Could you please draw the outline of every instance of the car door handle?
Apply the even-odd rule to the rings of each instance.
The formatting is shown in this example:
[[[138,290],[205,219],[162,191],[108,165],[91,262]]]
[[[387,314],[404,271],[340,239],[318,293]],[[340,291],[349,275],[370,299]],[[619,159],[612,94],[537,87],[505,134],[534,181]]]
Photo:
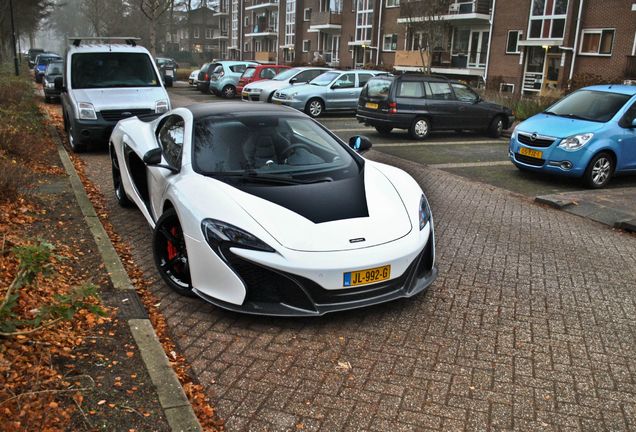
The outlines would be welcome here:
[[[467,109],[465,107],[461,106],[459,107],[459,111],[464,111]]]

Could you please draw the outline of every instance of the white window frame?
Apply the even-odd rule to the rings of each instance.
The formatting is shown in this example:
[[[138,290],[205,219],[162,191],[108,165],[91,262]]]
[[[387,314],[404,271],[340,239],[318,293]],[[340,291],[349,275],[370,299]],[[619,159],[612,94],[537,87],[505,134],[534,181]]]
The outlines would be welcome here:
[[[200,35],[199,32],[199,28],[197,27],[196,26],[193,30],[193,38],[195,39],[199,39]]]
[[[302,45],[302,52],[306,53],[310,51],[311,49],[311,41],[307,39],[304,39]],[[306,45],[307,43],[307,47],[306,49]]]
[[[519,49],[519,41],[520,41],[523,34],[523,30],[510,30],[507,32],[507,36],[505,48],[505,54],[519,54],[521,53]],[[514,32],[518,33],[517,34],[517,36],[516,51],[508,51],[508,46],[509,44],[510,34]]]
[[[382,40],[382,51],[385,52],[395,52],[397,49],[397,41],[396,39],[395,48],[392,48],[392,42],[393,36],[399,36],[395,33],[391,33],[389,34],[384,34]],[[387,43],[387,38],[389,38],[389,46],[388,50],[386,47]]]
[[[599,28],[597,29],[582,29],[581,36],[581,40],[579,48],[579,55],[587,56],[610,57],[612,56],[616,35],[616,28]],[[601,45],[603,32],[607,31],[613,32],[612,43],[609,53],[605,53],[595,52],[597,53],[589,52],[583,52],[582,50],[584,39],[585,34],[600,34],[599,43],[599,51]]]
[[[371,40],[373,29],[373,7],[374,3],[373,0],[353,0],[356,4],[356,23],[354,40],[358,42],[371,42]]]
[[[508,93],[514,93],[515,91],[515,84],[513,83],[509,83],[501,82],[499,86],[499,92],[502,93],[507,93],[509,92],[504,92],[503,89],[504,86],[507,86],[511,88],[511,91]]]
[[[395,8],[400,6],[400,0],[386,0],[385,7],[388,8]]]
[[[249,15],[246,15],[244,18],[244,27],[249,27]]]
[[[541,15],[533,15],[534,3],[535,0],[531,0],[530,7],[530,11],[528,19],[527,34],[526,39],[531,40],[549,39],[560,40],[565,38],[565,31],[567,28],[567,11],[575,0],[567,0],[566,13],[564,14],[554,14],[554,10],[556,7],[556,1],[553,2],[552,7],[552,11],[546,14],[547,2],[544,6],[544,13]],[[564,19],[563,36],[554,38],[551,37],[552,29],[550,27],[550,35],[546,38],[543,37],[543,28],[547,20],[550,20],[551,27],[555,19]],[[540,37],[531,37],[531,24],[533,20],[538,20],[542,20],[541,30],[539,36]]]
[[[303,11],[303,21],[305,21],[306,22],[311,20],[311,8],[305,8]],[[309,12],[309,17],[308,15]]]
[[[294,45],[295,41],[296,7],[296,0],[286,0],[285,21],[285,45],[290,46]]]

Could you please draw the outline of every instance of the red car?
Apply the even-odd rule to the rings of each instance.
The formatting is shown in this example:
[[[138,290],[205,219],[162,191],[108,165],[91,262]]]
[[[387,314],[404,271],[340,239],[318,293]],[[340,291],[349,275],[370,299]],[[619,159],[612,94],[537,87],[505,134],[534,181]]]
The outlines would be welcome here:
[[[246,85],[256,81],[272,79],[274,76],[283,71],[290,68],[289,66],[281,65],[274,65],[260,64],[262,65],[251,66],[246,69],[239,80],[236,88],[237,94],[241,94],[242,90]]]

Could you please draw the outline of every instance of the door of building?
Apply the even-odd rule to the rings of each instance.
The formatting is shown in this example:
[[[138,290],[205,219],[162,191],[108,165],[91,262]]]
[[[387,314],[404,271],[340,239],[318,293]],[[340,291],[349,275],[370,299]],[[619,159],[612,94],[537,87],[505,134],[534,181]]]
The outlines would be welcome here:
[[[485,65],[487,54],[487,50],[489,35],[489,31],[471,31],[470,40],[468,67],[485,67]]]
[[[545,59],[546,55],[543,46],[531,46],[526,48],[525,65],[524,75],[522,89],[523,92],[540,92],[543,84]]]
[[[556,91],[558,88],[559,81],[561,73],[561,62],[562,56],[559,52],[558,54],[552,53],[547,53],[546,58],[544,76],[544,80],[542,88],[541,94],[546,94],[552,91]]]

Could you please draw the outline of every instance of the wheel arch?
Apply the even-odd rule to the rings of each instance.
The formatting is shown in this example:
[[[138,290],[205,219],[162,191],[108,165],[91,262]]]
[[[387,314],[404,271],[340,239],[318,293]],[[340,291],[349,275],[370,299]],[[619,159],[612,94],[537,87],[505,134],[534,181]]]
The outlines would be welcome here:
[[[617,165],[618,157],[616,153],[612,148],[608,147],[603,147],[596,149],[592,152],[587,164],[588,166],[590,163],[598,154],[603,153],[607,153],[613,160],[614,167],[612,173],[613,175],[616,171],[618,167]]]

